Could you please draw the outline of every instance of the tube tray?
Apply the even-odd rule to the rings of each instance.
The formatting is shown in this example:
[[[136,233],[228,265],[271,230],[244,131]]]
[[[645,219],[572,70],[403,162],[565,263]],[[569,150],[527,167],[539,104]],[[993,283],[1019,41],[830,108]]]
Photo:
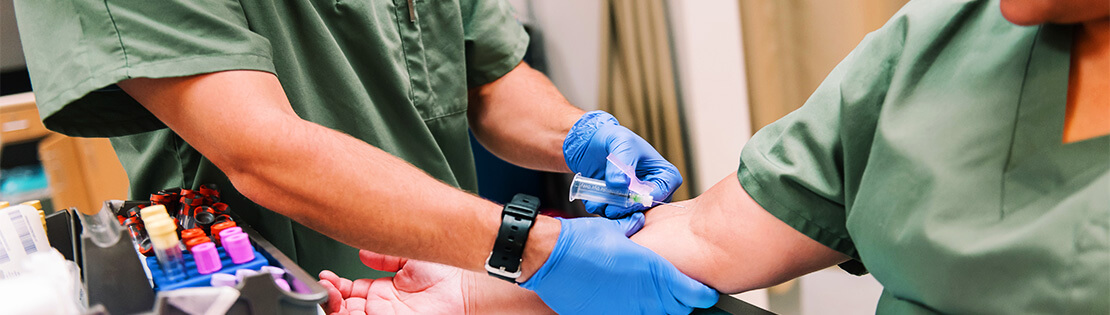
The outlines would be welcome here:
[[[157,257],[145,257],[151,276],[154,281],[154,291],[161,291],[192,287],[210,286],[211,274],[202,275],[197,271],[195,262],[192,255],[189,251],[183,251],[183,255],[185,262],[186,275],[184,280],[173,282],[166,278],[156,258]],[[241,264],[233,264],[230,258],[221,246],[217,248],[223,268],[216,272],[235,275],[236,271],[242,269],[259,270],[261,266],[266,266],[270,265],[264,255],[256,250],[254,250],[255,258],[248,262]]]

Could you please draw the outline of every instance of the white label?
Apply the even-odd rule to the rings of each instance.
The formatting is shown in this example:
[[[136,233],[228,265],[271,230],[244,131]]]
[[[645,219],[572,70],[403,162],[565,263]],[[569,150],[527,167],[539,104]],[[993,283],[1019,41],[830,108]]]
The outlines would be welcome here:
[[[50,250],[50,246],[38,212],[34,207],[23,205],[6,207],[0,211],[0,279],[17,276],[22,268],[20,262],[28,255],[40,251]]]

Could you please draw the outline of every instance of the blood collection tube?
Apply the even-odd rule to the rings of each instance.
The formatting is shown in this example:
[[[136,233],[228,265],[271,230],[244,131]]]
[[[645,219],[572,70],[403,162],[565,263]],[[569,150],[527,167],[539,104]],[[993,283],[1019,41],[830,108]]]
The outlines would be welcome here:
[[[214,208],[207,206],[196,206],[193,211],[192,217],[195,221],[196,226],[201,227],[210,227],[216,220],[218,215]]]
[[[223,233],[226,235],[221,236],[223,244],[223,247],[228,254],[234,264],[242,264],[254,260],[255,256],[253,247],[250,242],[248,236],[244,233],[234,233],[228,234],[226,229]]]
[[[166,279],[172,282],[179,281],[185,277],[184,258],[180,246],[180,242],[176,234],[177,227],[169,217],[163,205],[154,205],[141,210],[141,215],[152,244],[153,250],[160,266]]]
[[[198,228],[193,228],[189,229],[186,229],[181,232],[181,238],[183,241],[187,241],[190,239],[203,236],[206,236],[205,232],[202,229]]]
[[[132,208],[128,213],[127,217],[124,219],[123,224],[127,229],[130,236],[139,249],[140,253],[146,256],[153,256],[152,246],[150,240],[143,223],[139,217],[138,212],[138,208]]]
[[[195,261],[198,273],[204,275],[213,273],[220,270],[222,268],[222,264],[215,246],[212,242],[203,242],[192,247],[192,251],[194,260]]]
[[[220,233],[227,228],[236,227],[236,223],[233,221],[224,221],[212,225],[210,228],[211,233],[210,234],[213,240],[219,245],[220,243]]]
[[[196,237],[189,239],[185,240],[184,243],[186,247],[189,251],[193,251],[193,249],[195,246],[200,244],[212,242],[208,236],[202,235],[203,236]]]

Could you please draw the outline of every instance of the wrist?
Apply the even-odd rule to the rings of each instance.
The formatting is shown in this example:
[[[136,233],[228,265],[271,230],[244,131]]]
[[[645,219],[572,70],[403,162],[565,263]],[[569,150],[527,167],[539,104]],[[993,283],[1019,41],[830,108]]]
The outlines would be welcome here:
[[[545,216],[538,216],[534,225],[529,233],[528,243],[526,244],[521,263],[521,275],[517,280],[518,284],[526,281],[546,262],[554,248],[561,230],[561,226],[562,222],[554,218]]]
[[[514,315],[529,314],[554,314],[539,297],[536,293],[499,279],[482,274],[470,272],[464,272],[463,290],[465,305],[464,314],[510,314]]]

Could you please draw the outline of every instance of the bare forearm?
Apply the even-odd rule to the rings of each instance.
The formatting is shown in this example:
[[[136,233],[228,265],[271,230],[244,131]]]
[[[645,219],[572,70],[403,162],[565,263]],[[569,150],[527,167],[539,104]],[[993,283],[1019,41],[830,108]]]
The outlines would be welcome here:
[[[272,74],[247,71],[235,71],[186,78],[138,79],[121,82],[120,86],[229,176],[237,190],[253,201],[349,245],[382,253],[436,262],[472,270],[482,270],[500,224],[500,206],[456,189],[429,176],[413,166],[375,147],[347,135],[301,119],[293,113],[276,78]],[[525,259],[525,275],[539,268],[552,247],[559,230],[558,221],[547,218],[537,222]]]
[[[471,270],[482,270],[482,263],[492,247],[500,220],[500,206],[452,187],[433,178],[411,165],[379,149],[341,133],[319,126],[305,126],[307,131],[271,140],[283,143],[257,147],[261,152],[250,152],[251,158],[242,158],[221,167],[245,196],[265,207],[284,214],[307,226],[353,246],[386,254],[413,258],[457,266]],[[325,154],[304,154],[307,152],[329,152]]]
[[[497,156],[512,163],[533,169],[558,172],[569,172],[561,150],[564,140],[571,127],[584,112],[570,104],[543,74],[531,68],[526,64],[522,63],[498,80],[471,90],[468,116],[472,130],[479,142]]]
[[[645,227],[632,237],[634,241],[651,249],[666,258],[685,274],[722,292],[732,293],[767,287],[845,261],[848,257],[825,246],[800,233],[763,209],[741,187],[736,175],[731,174],[700,196],[680,204],[683,208],[664,206],[657,207],[648,212]]]
[[[732,293],[767,287],[846,260],[847,257],[806,237],[765,211],[746,194],[733,173],[702,195],[694,199],[674,204],[678,206],[659,206],[647,212],[647,220],[644,228],[632,236],[632,240],[660,254],[688,276],[722,292]],[[540,313],[550,311],[545,307],[535,306],[540,300],[534,293],[517,287],[477,281],[470,295],[472,304],[495,310],[500,304],[494,299],[526,301],[535,307],[531,312]],[[514,313],[526,313],[517,309]]]
[[[497,315],[502,314],[508,315],[549,314],[555,314],[535,293],[511,283],[482,274],[472,273],[467,276],[468,280],[464,285],[463,293],[466,298],[466,304],[467,314]]]

